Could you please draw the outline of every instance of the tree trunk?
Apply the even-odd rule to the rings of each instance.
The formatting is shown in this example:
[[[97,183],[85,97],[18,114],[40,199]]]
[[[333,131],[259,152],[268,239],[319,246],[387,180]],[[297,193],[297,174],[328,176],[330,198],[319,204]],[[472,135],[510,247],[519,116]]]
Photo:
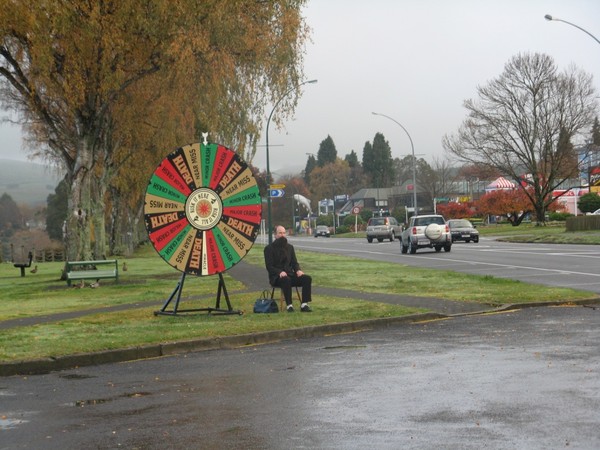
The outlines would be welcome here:
[[[132,255],[134,250],[139,243],[148,239],[143,220],[144,199],[139,202],[139,207],[135,208],[129,206],[129,199],[123,199],[121,193],[118,189],[113,187],[110,191],[111,195],[111,206],[109,234],[110,235],[109,250],[111,254],[121,254],[127,256]]]
[[[542,204],[543,205],[536,204],[535,207],[536,221],[536,225],[539,226],[544,226],[546,225],[546,221],[545,217],[546,209],[544,205]]]
[[[68,211],[66,223],[65,238],[65,245],[67,260],[74,261],[91,259],[90,234],[90,220],[91,208],[89,171],[85,170],[78,170],[73,176],[71,182],[71,190],[68,202]]]
[[[132,218],[132,237],[131,242],[132,246],[131,251],[140,244],[145,242],[149,242],[149,238],[147,230],[145,225],[144,218],[144,201],[142,200],[138,209],[136,213]]]
[[[71,172],[67,175],[66,179],[70,186],[64,242],[67,261],[89,260],[93,258],[91,246],[92,224],[95,223],[94,218],[97,214],[97,203],[93,197],[96,186],[94,182],[92,173],[93,157],[92,145],[88,144],[88,140],[84,136],[81,140],[81,146]],[[104,215],[101,209],[99,214]]]
[[[91,203],[93,212],[92,217],[92,230],[91,239],[93,243],[93,253],[94,259],[106,259],[107,256],[105,210],[105,202],[104,200],[106,191],[105,184],[100,177],[94,179],[95,180]]]

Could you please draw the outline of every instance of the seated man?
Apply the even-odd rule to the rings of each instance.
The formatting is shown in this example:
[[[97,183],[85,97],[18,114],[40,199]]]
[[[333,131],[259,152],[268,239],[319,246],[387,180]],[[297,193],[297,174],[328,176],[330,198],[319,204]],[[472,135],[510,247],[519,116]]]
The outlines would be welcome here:
[[[294,312],[292,301],[292,286],[298,286],[302,287],[302,291],[301,312],[310,312],[312,311],[308,303],[311,301],[311,288],[312,278],[304,273],[300,268],[299,264],[296,257],[294,247],[287,242],[286,231],[283,226],[275,226],[275,240],[264,248],[264,255],[266,268],[268,272],[270,284],[275,287],[281,287],[287,307],[287,312]]]

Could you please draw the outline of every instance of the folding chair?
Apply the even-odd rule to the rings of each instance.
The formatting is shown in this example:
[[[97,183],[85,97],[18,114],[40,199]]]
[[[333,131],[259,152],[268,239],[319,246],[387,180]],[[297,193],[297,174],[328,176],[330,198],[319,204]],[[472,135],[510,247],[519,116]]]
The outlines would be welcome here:
[[[285,301],[282,290],[280,287],[272,286],[271,295],[271,299],[274,299],[274,293],[275,289],[279,288],[280,290],[280,303],[279,307],[280,311],[284,311],[284,305]],[[299,292],[299,288],[298,286],[294,286],[298,300],[301,302],[301,297]]]

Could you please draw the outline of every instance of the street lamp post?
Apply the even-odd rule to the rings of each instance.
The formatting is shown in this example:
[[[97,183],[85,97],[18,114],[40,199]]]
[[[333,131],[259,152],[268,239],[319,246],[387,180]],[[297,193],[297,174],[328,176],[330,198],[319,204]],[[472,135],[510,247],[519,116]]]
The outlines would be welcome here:
[[[333,233],[335,236],[336,232],[336,228],[335,209],[335,188],[337,183],[337,179],[333,177],[332,190],[332,217]]]
[[[583,28],[575,24],[562,19],[556,18],[549,14],[545,14],[544,18],[549,21],[558,21],[563,22],[572,26],[582,31],[587,34],[591,37],[598,43],[600,44],[600,40],[597,38],[592,34]]]
[[[413,197],[414,215],[417,215],[417,198],[416,187],[417,189],[416,180],[416,163],[414,147],[412,139],[410,135],[404,126],[394,119],[384,114],[373,112],[371,114],[384,117],[394,122],[402,128],[407,135],[409,139],[411,145],[412,157],[412,166],[413,188]]]
[[[575,24],[570,22],[553,16],[549,14],[545,14],[544,18],[549,21],[557,21],[565,23],[574,27],[582,31],[588,35],[598,43],[600,44],[600,40],[591,33],[583,28]],[[590,185],[591,181],[591,159],[588,159],[588,189],[591,193],[591,187]],[[587,156],[590,158],[590,155]]]
[[[310,84],[315,83],[319,80],[314,79],[302,82],[286,91],[277,101],[273,107],[268,117],[266,129],[266,170],[267,184],[269,188],[272,181],[271,178],[269,154],[269,127],[271,119],[276,108],[285,97],[305,84]],[[268,214],[267,218],[268,234],[268,242],[270,245],[273,241],[273,234],[270,192],[267,192],[267,206]]]

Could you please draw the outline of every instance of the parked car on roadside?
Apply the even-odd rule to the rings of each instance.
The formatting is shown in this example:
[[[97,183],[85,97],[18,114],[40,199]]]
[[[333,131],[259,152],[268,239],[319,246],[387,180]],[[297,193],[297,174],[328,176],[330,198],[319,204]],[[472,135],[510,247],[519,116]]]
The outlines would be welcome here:
[[[318,225],[315,229],[314,233],[314,237],[316,238],[320,236],[329,237],[330,237],[330,232],[328,227],[323,225]]]
[[[385,216],[383,217],[371,217],[367,223],[366,236],[369,243],[371,243],[376,238],[378,242],[382,242],[385,239],[389,239],[392,243],[403,230],[395,218],[390,216]]]
[[[436,252],[440,252],[442,248],[447,252],[451,252],[452,240],[449,227],[442,215],[423,215],[421,216],[415,216],[411,217],[407,228],[401,234],[400,244],[402,254],[406,253],[415,254],[418,248],[434,248]]]
[[[468,243],[472,241],[477,244],[479,240],[479,233],[475,226],[467,219],[451,219],[447,222],[450,229],[452,240],[452,242],[459,241],[464,241]]]

